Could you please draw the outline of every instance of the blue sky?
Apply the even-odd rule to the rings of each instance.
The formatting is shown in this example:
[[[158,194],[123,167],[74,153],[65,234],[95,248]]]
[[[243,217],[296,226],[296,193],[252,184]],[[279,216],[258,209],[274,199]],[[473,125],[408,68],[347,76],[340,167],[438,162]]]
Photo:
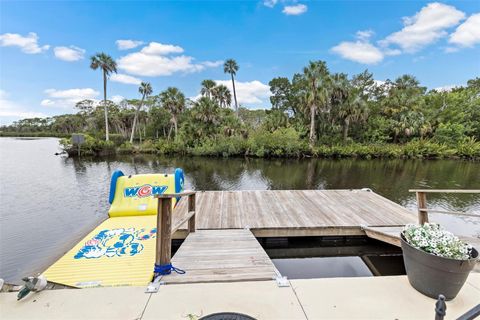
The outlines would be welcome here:
[[[465,84],[467,80],[480,75],[480,1],[424,2],[420,1],[321,1],[260,0],[256,1],[138,1],[134,2],[66,1],[1,1],[0,9],[0,123],[4,124],[23,117],[52,115],[73,112],[73,104],[82,98],[102,99],[102,81],[100,72],[89,69],[89,57],[97,52],[106,52],[117,60],[119,73],[109,81],[108,96],[113,99],[138,98],[138,81],[151,81],[155,95],[169,86],[177,86],[189,97],[197,96],[202,79],[222,80],[229,86],[229,77],[223,73],[222,61],[229,58],[236,59],[240,67],[237,77],[240,104],[251,107],[270,107],[268,100],[268,82],[275,76],[291,76],[302,69],[310,60],[325,60],[332,72],[358,73],[368,68],[377,80],[393,79],[404,73],[414,74],[427,88],[434,88]]]

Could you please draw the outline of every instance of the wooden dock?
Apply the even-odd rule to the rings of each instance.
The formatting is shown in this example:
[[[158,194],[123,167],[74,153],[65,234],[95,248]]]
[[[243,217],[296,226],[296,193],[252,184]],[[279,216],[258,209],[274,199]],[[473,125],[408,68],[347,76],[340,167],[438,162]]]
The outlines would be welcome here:
[[[280,275],[267,254],[257,241],[256,237],[348,236],[366,236],[400,247],[399,235],[404,225],[417,222],[417,215],[403,207],[367,189],[357,190],[310,190],[222,191],[189,192],[173,195],[159,195],[159,207],[157,216],[136,217],[107,220],[45,272],[51,282],[77,287],[120,285],[146,285],[151,277],[155,265],[160,266],[172,264],[176,267],[185,270],[186,274],[171,273],[160,280],[170,284],[181,283],[248,281],[273,279]],[[91,255],[97,254],[101,247],[96,251],[83,253],[85,249],[97,248],[99,235],[108,232],[128,232],[128,237],[137,239],[135,244],[140,250],[123,251],[93,259]],[[181,238],[186,239],[172,259],[171,255],[171,238]],[[171,200],[182,195],[181,200],[172,212]],[[479,239],[465,239],[475,245]],[[156,236],[148,234],[149,230],[156,230]],[[105,240],[114,243],[114,238]],[[429,215],[421,215],[425,220]]]
[[[309,236],[317,236],[366,235],[361,226],[402,226],[408,223],[416,223],[416,215],[405,208],[371,191],[363,190],[268,190],[264,191],[213,191],[197,192],[196,211],[196,229],[238,229],[249,228],[256,237]],[[173,214],[174,219],[182,220],[181,216],[187,213],[187,201],[180,200]],[[186,223],[180,229],[187,229]],[[182,237],[180,232],[176,237]]]
[[[264,250],[250,231],[245,229],[227,229],[223,230],[199,230],[188,235],[186,239],[172,259],[172,264],[176,267],[184,270],[186,274],[179,274],[174,272],[161,278],[166,284],[183,283],[222,282],[266,280],[271,280],[276,278],[279,273]]]

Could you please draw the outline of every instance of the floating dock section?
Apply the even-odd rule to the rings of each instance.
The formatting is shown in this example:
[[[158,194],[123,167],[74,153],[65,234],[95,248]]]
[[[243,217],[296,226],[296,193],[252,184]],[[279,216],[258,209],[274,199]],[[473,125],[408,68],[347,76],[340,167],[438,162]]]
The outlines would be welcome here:
[[[174,272],[161,278],[166,284],[185,283],[220,282],[248,281],[269,280],[275,279],[280,274],[264,250],[250,231],[245,229],[226,229],[222,230],[198,230],[188,235],[184,242],[176,253],[172,260],[172,264],[184,270],[186,274],[181,274]]]

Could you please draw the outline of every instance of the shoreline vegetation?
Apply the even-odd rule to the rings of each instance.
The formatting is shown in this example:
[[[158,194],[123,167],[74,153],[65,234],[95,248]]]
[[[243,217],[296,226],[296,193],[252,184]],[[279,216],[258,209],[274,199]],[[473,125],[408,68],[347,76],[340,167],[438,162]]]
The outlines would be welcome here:
[[[86,135],[86,142],[81,148],[81,156],[103,156],[119,154],[146,154],[192,156],[221,157],[283,158],[348,158],[371,159],[460,159],[480,161],[480,143],[468,140],[455,146],[441,144],[428,140],[416,140],[401,144],[364,144],[352,142],[347,144],[319,145],[311,148],[303,141],[294,136],[294,132],[287,130],[275,132],[267,137],[255,137],[251,139],[244,140],[233,138],[225,138],[219,141],[207,141],[201,145],[190,147],[179,142],[164,140],[147,140],[138,144],[132,144],[128,142],[121,143],[115,142],[115,135],[111,135],[114,139],[108,142]],[[47,133],[30,133],[26,132],[21,134],[6,133],[0,133],[0,137],[48,137],[61,138],[60,144],[69,156],[74,157],[78,156],[78,148],[71,145],[71,139],[63,135]],[[261,144],[264,139],[272,141],[267,144]]]
[[[115,61],[104,54],[98,54],[92,58],[92,70],[103,70],[104,90],[104,101],[84,100],[76,104],[77,113],[60,115],[49,118],[36,118],[19,120],[8,126],[0,126],[0,136],[52,136],[62,138],[60,143],[66,152],[73,156],[77,155],[77,147],[71,145],[70,136],[75,133],[85,134],[86,140],[81,147],[81,154],[87,156],[145,153],[227,157],[231,156],[268,157],[383,158],[452,158],[480,160],[480,78],[469,80],[466,86],[428,91],[413,75],[403,75],[394,80],[376,81],[368,70],[351,77],[343,73],[331,73],[324,61],[314,61],[290,78],[278,77],[269,81],[271,109],[253,109],[237,104],[234,82],[240,67],[231,58],[225,62],[224,72],[232,78],[233,95],[228,87],[207,79],[201,82],[201,96],[189,100],[178,88],[170,87],[155,95],[151,83],[141,82],[139,89],[139,99],[125,99],[117,104],[107,99],[106,84],[110,74],[116,72]]]

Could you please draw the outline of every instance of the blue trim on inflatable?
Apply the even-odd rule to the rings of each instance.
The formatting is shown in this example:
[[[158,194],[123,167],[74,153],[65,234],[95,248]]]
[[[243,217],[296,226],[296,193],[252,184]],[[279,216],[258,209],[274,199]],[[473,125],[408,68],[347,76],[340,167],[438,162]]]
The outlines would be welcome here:
[[[175,174],[175,193],[179,193],[183,191],[184,187],[184,173],[182,169],[180,168],[176,168],[175,171],[174,176]]]
[[[114,200],[116,188],[116,184],[119,177],[124,176],[123,172],[120,170],[115,170],[113,174],[112,174],[110,186],[109,201],[110,204],[112,204]]]
[[[184,189],[184,173],[182,169],[180,168],[176,168],[175,171],[174,175],[175,177],[175,193],[179,193],[183,191]],[[176,197],[177,203],[180,199],[180,197]]]

